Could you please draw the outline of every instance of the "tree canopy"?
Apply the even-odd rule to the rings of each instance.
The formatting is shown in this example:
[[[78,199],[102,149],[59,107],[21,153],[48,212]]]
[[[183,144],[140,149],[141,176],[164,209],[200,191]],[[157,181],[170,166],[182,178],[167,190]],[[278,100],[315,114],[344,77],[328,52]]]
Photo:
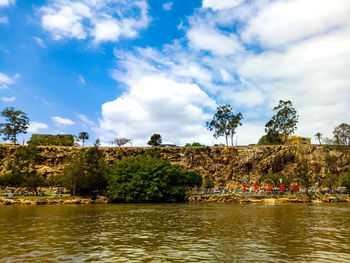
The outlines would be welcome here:
[[[286,143],[289,135],[294,133],[297,127],[298,120],[298,116],[296,111],[293,107],[292,103],[290,100],[286,101],[280,100],[278,105],[272,109],[276,112],[276,113],[269,122],[266,123],[265,127],[265,131],[268,135],[269,131],[271,134],[275,134],[276,132],[282,135],[283,143]]]
[[[85,140],[88,140],[89,138],[89,134],[86,132],[80,132],[78,138],[82,140],[82,145],[84,148],[84,144]]]
[[[342,123],[334,129],[333,134],[334,134],[334,138],[337,144],[340,144],[349,146],[350,144],[350,125],[346,123]]]
[[[12,107],[6,107],[0,114],[4,119],[5,117],[5,121],[4,123],[0,123],[0,133],[3,137],[4,140],[9,140],[15,144],[17,141],[17,135],[23,133],[27,133],[27,130],[29,126],[29,119],[25,113],[19,110],[16,110]]]
[[[160,134],[153,134],[147,144],[151,146],[158,146],[162,143],[162,139]]]
[[[228,139],[230,136],[231,140],[231,144],[233,147],[233,137],[235,133],[236,128],[240,125],[242,125],[240,121],[244,118],[243,117],[241,113],[234,115],[232,111],[233,111],[231,106],[227,104],[228,105],[224,105],[217,107],[217,111],[214,116],[212,120],[207,122],[206,124],[207,128],[211,131],[214,131],[214,135],[212,135],[216,138],[223,136],[225,136],[226,144],[227,147],[228,145]]]
[[[117,138],[113,140],[112,143],[118,146],[119,147],[120,147],[132,141],[130,140],[132,139],[124,138]]]

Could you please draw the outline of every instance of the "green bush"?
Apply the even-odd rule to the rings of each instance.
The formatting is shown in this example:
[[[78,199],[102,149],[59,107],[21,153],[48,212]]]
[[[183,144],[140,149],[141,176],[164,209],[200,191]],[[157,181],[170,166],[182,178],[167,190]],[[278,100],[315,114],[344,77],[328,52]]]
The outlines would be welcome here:
[[[340,174],[340,179],[339,181],[341,186],[345,186],[346,187],[349,194],[350,196],[350,172],[345,172]]]
[[[107,193],[108,197],[113,201],[118,202],[166,202],[183,201],[185,193],[187,187],[191,185],[199,184],[199,181],[196,181],[197,173],[183,171],[178,167],[170,164],[170,162],[148,155],[140,155],[138,156],[130,156],[116,162],[109,170]]]

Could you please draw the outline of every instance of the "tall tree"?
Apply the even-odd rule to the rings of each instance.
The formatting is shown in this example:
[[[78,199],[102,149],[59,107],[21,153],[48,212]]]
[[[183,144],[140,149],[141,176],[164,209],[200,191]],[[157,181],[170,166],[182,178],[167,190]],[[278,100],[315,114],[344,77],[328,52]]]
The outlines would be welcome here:
[[[153,134],[147,144],[151,146],[158,146],[162,143],[162,139],[160,134]]]
[[[29,126],[29,119],[25,113],[21,111],[17,110],[17,111],[12,107],[6,107],[0,114],[0,116],[4,117],[6,122],[0,124],[0,134],[2,134],[4,140],[9,140],[15,144],[16,144],[17,140],[17,135],[23,133],[23,134],[27,133],[26,129],[27,130]]]
[[[79,136],[78,138],[82,140],[82,145],[84,148],[84,144],[85,140],[88,140],[89,138],[89,134],[86,132],[81,132],[80,131]]]
[[[318,132],[314,135],[319,141],[320,146],[322,144],[321,141],[322,134],[319,132]]]
[[[283,143],[286,143],[289,135],[293,133],[296,129],[297,127],[296,126],[298,122],[298,116],[296,111],[293,107],[292,103],[290,100],[286,101],[280,100],[278,106],[274,107],[273,109],[276,113],[268,123],[266,123],[265,128],[265,132],[269,132],[267,131],[272,130],[279,132],[278,133],[282,135],[283,139]]]
[[[306,193],[308,193],[309,188],[312,186],[313,182],[313,180],[310,169],[309,170],[309,165],[306,159],[302,159],[297,162],[297,166],[295,169],[295,173],[298,181],[300,185],[304,186],[306,190]]]
[[[120,147],[131,141],[131,139],[125,138],[117,138],[113,140],[112,143],[118,146],[119,147]]]
[[[349,146],[350,144],[350,125],[346,123],[343,123],[341,124],[335,128],[333,132],[335,140],[336,140],[337,144],[341,144]]]
[[[233,144],[233,136],[235,133],[235,129],[239,126],[237,125],[241,125],[241,122],[240,122],[243,117],[241,113],[239,113],[236,115],[233,114],[231,105],[226,104],[228,105],[224,105],[217,107],[217,111],[213,117],[211,121],[206,123],[207,128],[211,131],[214,131],[214,135],[212,135],[216,138],[223,136],[225,136],[226,144],[227,147],[228,145],[228,138],[230,135],[232,142],[232,146]]]

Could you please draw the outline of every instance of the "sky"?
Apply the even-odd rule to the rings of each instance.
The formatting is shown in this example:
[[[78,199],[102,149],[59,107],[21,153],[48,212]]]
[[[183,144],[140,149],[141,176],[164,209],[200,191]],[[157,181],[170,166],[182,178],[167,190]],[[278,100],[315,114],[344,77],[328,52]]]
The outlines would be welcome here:
[[[350,123],[350,1],[343,0],[115,0],[0,0],[0,108],[13,107],[26,113],[30,119],[30,126],[27,134],[19,136],[20,141],[29,139],[32,133],[49,134],[78,134],[83,131],[89,132],[90,138],[85,145],[92,145],[97,137],[107,146],[116,137],[131,138],[133,146],[145,146],[153,133],[160,133],[164,142],[180,145],[197,142],[208,145],[224,142],[224,138],[215,139],[205,125],[212,117],[219,105],[230,104],[236,113],[241,112],[244,118],[235,138],[238,145],[255,144],[264,133],[264,127],[274,114],[273,108],[281,100],[291,100],[300,117],[295,135],[310,137],[316,143],[315,133],[320,132],[325,137],[332,137],[333,128],[342,123]]]

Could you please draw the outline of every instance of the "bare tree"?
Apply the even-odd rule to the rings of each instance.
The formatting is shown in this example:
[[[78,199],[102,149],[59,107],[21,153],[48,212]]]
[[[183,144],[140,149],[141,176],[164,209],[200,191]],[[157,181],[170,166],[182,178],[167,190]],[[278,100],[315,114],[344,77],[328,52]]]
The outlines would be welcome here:
[[[127,142],[128,144],[131,140],[127,138],[118,138],[114,139],[111,143],[117,145],[119,147],[120,147],[126,144]]]

